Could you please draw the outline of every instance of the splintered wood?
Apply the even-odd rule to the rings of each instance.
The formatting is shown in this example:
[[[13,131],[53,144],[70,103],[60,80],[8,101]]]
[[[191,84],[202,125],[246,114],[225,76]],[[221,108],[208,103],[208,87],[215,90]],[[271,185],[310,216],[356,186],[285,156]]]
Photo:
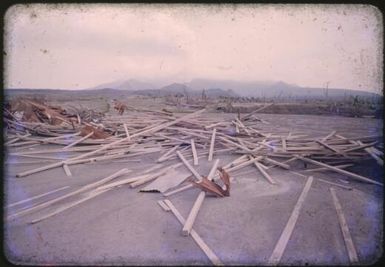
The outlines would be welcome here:
[[[66,180],[76,178],[76,171],[71,172],[70,165],[85,165],[95,162],[139,162],[146,155],[155,154],[156,158],[152,165],[144,167],[143,171],[130,174],[128,169],[124,168],[104,178],[51,199],[12,213],[8,209],[68,188],[64,187],[10,204],[6,207],[7,211],[6,220],[11,220],[32,212],[40,210],[69,198],[72,202],[66,203],[34,219],[30,223],[40,222],[119,187],[132,188],[141,187],[139,192],[162,192],[161,197],[167,197],[194,188],[199,192],[195,200],[191,199],[191,208],[186,219],[182,217],[171,201],[166,199],[156,202],[165,211],[171,211],[181,224],[180,234],[192,237],[214,265],[224,265],[193,228],[202,206],[207,193],[213,193],[218,197],[216,201],[221,201],[223,196],[230,196],[230,182],[239,176],[236,171],[246,168],[251,170],[272,188],[279,187],[281,179],[274,177],[272,167],[307,177],[293,170],[306,173],[325,172],[334,172],[356,181],[383,186],[381,182],[354,172],[353,167],[364,161],[370,161],[383,167],[383,146],[380,136],[368,136],[348,138],[334,131],[325,136],[311,137],[304,133],[282,132],[267,132],[258,126],[262,124],[273,126],[272,122],[267,122],[254,115],[270,105],[265,106],[244,116],[220,120],[204,115],[206,108],[186,115],[140,109],[133,114],[129,112],[121,116],[104,116],[98,124],[80,119],[78,114],[72,118],[62,116],[50,107],[31,102],[22,102],[40,109],[37,116],[45,116],[43,120],[38,120],[31,115],[31,120],[17,120],[9,110],[4,120],[7,124],[5,145],[8,152],[8,160],[6,164],[23,164],[24,158],[37,160],[31,164],[42,164],[18,173],[16,177],[30,177],[50,169],[63,168]],[[312,184],[314,177],[310,176],[268,261],[269,264],[278,264],[283,254],[295,226],[302,206]],[[331,191],[351,263],[358,260],[343,214],[334,189]],[[354,188],[316,178],[326,185],[332,185],[349,190]],[[235,157],[231,162],[223,162],[223,166],[218,166],[222,155],[230,155]],[[207,177],[200,175],[201,168],[204,164],[212,166],[210,172],[203,172]],[[65,158],[56,157],[62,151]],[[49,164],[43,164],[42,160],[49,160]],[[215,181],[223,182],[222,188]],[[120,180],[112,182],[118,176]],[[210,203],[206,200],[208,209]]]

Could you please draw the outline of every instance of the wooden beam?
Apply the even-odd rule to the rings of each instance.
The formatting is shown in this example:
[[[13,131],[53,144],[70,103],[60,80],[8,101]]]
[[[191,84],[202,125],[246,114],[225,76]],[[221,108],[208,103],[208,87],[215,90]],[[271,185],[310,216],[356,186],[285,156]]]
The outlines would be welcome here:
[[[129,140],[130,139],[130,135],[126,124],[124,122],[123,124],[124,128],[126,135],[126,136],[128,139]]]
[[[272,253],[268,261],[268,265],[276,265],[279,263],[282,256],[285,250],[287,244],[293,231],[303,204],[312,184],[313,178],[311,175],[307,180],[302,192],[295,206],[285,227]]]
[[[273,178],[271,178],[269,174],[262,168],[258,162],[254,162],[254,164],[257,168],[268,181],[272,184],[277,184]]]
[[[268,162],[281,167],[288,170],[290,169],[290,165],[280,162],[279,162],[267,157],[264,157],[263,160],[264,161]]]
[[[200,208],[205,198],[205,192],[201,191],[198,196],[187,218],[182,230],[182,235],[187,236],[189,235],[193,226],[193,224],[196,218]],[[217,169],[219,161],[219,159],[216,159],[211,169],[207,178],[210,182],[213,178]]]
[[[71,203],[63,205],[63,206],[38,218],[31,221],[31,222],[29,223],[34,224],[41,221],[51,217],[60,213],[64,211],[80,204],[101,194],[108,191],[109,189],[106,190],[93,192],[91,192],[85,196],[85,197]]]
[[[59,191],[63,190],[67,188],[69,188],[69,186],[65,186],[48,192],[46,193],[40,194],[30,198],[15,202],[15,203],[10,204],[5,208],[8,208],[25,203],[42,197],[47,195],[52,194]]]
[[[343,170],[333,166],[313,160],[304,157],[296,156],[297,157],[302,160],[319,166],[325,167],[336,172],[340,173],[358,180],[367,182],[378,185],[383,186],[383,184],[379,182],[373,180],[362,176],[357,174],[352,173],[345,170]]]
[[[318,178],[317,181],[321,181],[321,182],[329,184],[340,187],[341,188],[348,190],[353,190],[353,188],[351,187],[346,186],[336,183],[331,182],[320,178]]]
[[[117,177],[130,171],[130,170],[124,168],[116,172],[111,175],[96,182],[87,185],[82,187],[79,189],[52,200],[47,201],[32,207],[10,215],[8,215],[6,219],[9,220],[23,215],[33,211],[39,210],[69,197],[83,192],[103,184]]]
[[[199,164],[198,163],[197,151],[196,151],[194,139],[191,139],[190,142],[191,142],[191,146],[193,158],[193,163],[195,166]]]
[[[90,133],[78,140],[77,140],[74,142],[64,147],[63,146],[63,150],[65,150],[85,140],[89,137],[93,135],[95,133],[93,132]]]
[[[285,153],[287,149],[286,138],[284,137],[281,138],[282,144],[282,148],[284,152],[285,150]]]
[[[177,152],[176,152],[178,156],[182,161],[186,167],[190,170],[195,177],[200,181],[202,180],[202,176],[198,173],[196,171],[188,162],[184,157],[178,150]]]
[[[216,132],[216,128],[214,128],[213,131],[210,144],[210,148],[208,157],[208,161],[212,161],[213,157],[214,150],[215,138]]]
[[[158,200],[157,203],[161,206],[163,210],[167,212],[167,211],[171,211],[171,210],[168,205],[167,205],[162,201],[164,200]]]
[[[336,131],[332,131],[330,134],[321,139],[322,142],[324,142],[328,139],[336,134]]]
[[[351,235],[340,203],[338,199],[334,188],[331,187],[330,190],[333,200],[334,206],[335,206],[339,222],[343,236],[350,262],[351,263],[355,263],[359,262],[357,254]]]
[[[201,238],[195,230],[191,230],[191,236],[198,245],[210,260],[214,266],[222,266],[224,265],[211,249],[208,246]],[[165,198],[164,203],[168,205],[172,212],[181,224],[183,225],[185,224],[185,220],[183,217],[175,207],[170,200],[166,199]]]
[[[164,123],[145,130],[143,130],[132,135],[130,138],[128,137],[121,139],[105,145],[95,150],[75,157],[67,160],[55,163],[27,171],[16,174],[16,177],[21,177],[25,176],[46,170],[58,167],[73,160],[81,159],[91,155],[93,155],[105,150],[113,146],[115,146],[129,140],[139,136],[151,133],[156,132],[163,129],[182,121],[197,115],[205,111],[205,109],[203,109],[193,113],[183,116],[170,122]]]
[[[157,173],[150,174],[146,177],[141,178],[141,179],[134,182],[129,185],[131,186],[129,187],[134,188],[145,183],[155,179],[156,178],[164,174],[170,170],[174,168],[176,168],[183,164],[182,163],[178,163],[173,165],[172,165],[162,169],[156,172]]]
[[[321,168],[307,169],[302,171],[304,172],[308,172],[323,171],[328,170],[330,169],[323,167],[319,167]],[[355,165],[353,164],[344,164],[340,165],[337,165],[333,167],[340,168],[345,168],[350,167]]]
[[[63,164],[63,168],[67,176],[70,177],[72,176],[72,174],[67,164]]]

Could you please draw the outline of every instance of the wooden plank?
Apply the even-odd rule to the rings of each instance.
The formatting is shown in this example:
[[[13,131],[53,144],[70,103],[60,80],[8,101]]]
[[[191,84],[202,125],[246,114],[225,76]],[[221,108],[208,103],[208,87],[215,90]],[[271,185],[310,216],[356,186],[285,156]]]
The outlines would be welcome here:
[[[63,168],[67,176],[70,177],[72,176],[72,174],[67,164],[63,164]]]
[[[167,205],[162,201],[164,200],[158,200],[157,203],[161,206],[163,210],[167,212],[167,211],[171,211],[171,210],[168,205]]]
[[[214,128],[212,134],[210,145],[210,148],[208,157],[208,161],[212,161],[213,157],[214,150],[215,138],[216,132],[216,128]]]
[[[175,164],[160,170],[155,173],[151,174],[148,175],[148,176],[134,182],[129,185],[131,186],[129,187],[134,188],[145,183],[155,179],[156,178],[164,174],[170,170],[174,168],[176,168],[183,164],[182,163],[178,163],[176,164]]]
[[[336,194],[335,189],[331,186],[330,190],[333,200],[334,206],[335,206],[339,222],[343,236],[350,262],[351,263],[355,263],[359,262],[357,253],[350,233],[341,205]]]
[[[190,142],[191,142],[191,146],[193,157],[193,163],[195,166],[199,164],[198,163],[197,151],[196,151],[194,139],[191,139]]]
[[[336,131],[332,131],[332,132],[320,140],[323,142],[324,142],[328,139],[336,134]]]
[[[279,162],[267,157],[264,157],[263,160],[264,161],[268,162],[281,167],[288,170],[290,169],[290,165],[280,162]]]
[[[341,188],[348,190],[353,190],[353,188],[351,187],[346,186],[336,183],[331,182],[320,178],[318,178],[317,181],[321,181],[321,182],[329,184],[340,187]]]
[[[82,187],[79,189],[49,201],[39,204],[28,209],[23,210],[7,216],[6,219],[9,220],[23,215],[33,211],[39,210],[69,197],[83,192],[103,184],[117,177],[130,171],[130,170],[124,168],[120,170],[107,177],[95,182]]]
[[[306,158],[298,156],[295,156],[302,160],[319,166],[325,167],[336,172],[340,173],[358,180],[363,181],[364,181],[381,186],[383,186],[383,184],[379,182],[373,180],[362,176],[360,175],[349,172],[330,165]]]
[[[282,147],[283,151],[286,151],[287,149],[286,138],[284,137],[281,138],[282,143]]]
[[[34,224],[43,220],[47,219],[64,211],[71,208],[76,206],[82,203],[99,195],[103,193],[108,191],[109,189],[106,190],[93,192],[91,192],[85,197],[73,202],[69,204],[66,204],[59,208],[40,217],[31,221],[30,224]]]
[[[65,150],[85,140],[89,137],[93,135],[95,133],[93,132],[90,133],[78,140],[77,140],[74,142],[64,147],[63,146],[63,150]]]
[[[182,235],[187,236],[190,234],[192,228],[200,208],[205,198],[205,192],[201,191],[198,196],[192,207],[184,225],[182,231]],[[211,169],[207,178],[208,180],[212,180],[218,167],[219,159],[216,159]]]
[[[268,265],[276,265],[279,263],[284,251],[293,231],[303,204],[312,184],[313,178],[311,175],[307,180],[307,181],[301,194],[295,206],[285,227],[272,253],[268,261]]]
[[[336,149],[324,142],[320,140],[315,140],[315,141],[323,146],[328,149],[338,154],[343,155],[345,154],[340,151]]]
[[[262,168],[258,162],[254,162],[254,164],[257,168],[268,181],[272,184],[277,184],[273,178],[271,178],[269,174]]]
[[[150,175],[148,174],[146,175],[142,175],[134,177],[127,178],[122,180],[107,184],[96,188],[98,190],[102,190],[114,187],[117,187],[126,184],[132,183],[144,178],[148,177]]]
[[[202,176],[198,173],[196,171],[188,162],[184,157],[178,150],[177,152],[176,152],[178,156],[182,161],[186,167],[190,170],[195,177],[200,181],[202,180]]]
[[[215,254],[202,239],[195,230],[191,230],[191,236],[198,245],[210,260],[214,266],[222,266],[224,265],[220,260]],[[181,224],[183,225],[185,224],[185,220],[183,217],[175,207],[170,200],[166,199],[165,198],[164,203],[168,205],[172,212]]]
[[[127,137],[113,142],[105,145],[95,150],[75,157],[67,160],[55,163],[34,169],[16,174],[16,177],[22,177],[39,172],[50,169],[58,167],[73,160],[81,159],[86,157],[92,155],[96,154],[109,148],[117,145],[139,136],[155,132],[163,129],[182,121],[197,115],[205,111],[205,109],[203,109],[193,113],[183,116],[170,122],[164,123],[142,131],[138,132],[134,134],[129,138]]]
[[[123,124],[124,128],[126,135],[126,136],[128,139],[129,140],[130,139],[130,135],[126,124],[124,122]]]
[[[163,196],[167,197],[174,194],[184,191],[191,188],[195,188],[194,187],[192,184],[188,184],[186,185],[176,189],[163,194]]]
[[[304,172],[308,172],[323,171],[328,170],[330,169],[323,167],[319,167],[321,168],[307,169],[302,171]],[[342,168],[340,169],[345,168],[350,167],[355,165],[353,164],[344,164],[340,165],[336,165],[333,167]]]
[[[52,194],[59,191],[63,190],[67,188],[69,188],[69,186],[65,186],[48,192],[46,193],[40,194],[30,198],[19,201],[16,202],[8,205],[7,206],[6,208],[10,208],[14,206],[22,204],[42,197],[47,195]]]

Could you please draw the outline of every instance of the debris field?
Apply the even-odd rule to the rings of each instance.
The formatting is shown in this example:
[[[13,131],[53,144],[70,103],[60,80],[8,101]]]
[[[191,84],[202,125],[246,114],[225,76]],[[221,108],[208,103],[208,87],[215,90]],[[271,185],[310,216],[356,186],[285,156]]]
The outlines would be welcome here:
[[[127,113],[118,105],[116,114],[102,115],[92,112],[71,112],[31,100],[22,99],[5,106],[3,113],[7,165],[9,169],[12,164],[9,159],[17,159],[25,168],[8,179],[25,179],[52,170],[62,170],[63,177],[74,177],[73,168],[87,168],[98,163],[120,165],[119,170],[112,169],[108,175],[68,191],[69,185],[11,203],[5,203],[5,220],[7,225],[25,216],[36,215],[26,224],[39,224],[71,209],[76,209],[103,194],[112,194],[121,188],[134,189],[139,194],[155,192],[159,208],[165,211],[164,216],[174,216],[181,226],[173,231],[183,238],[192,238],[212,265],[235,264],[221,257],[222,253],[215,247],[211,247],[198,231],[202,208],[215,200],[219,205],[228,198],[239,198],[236,188],[243,171],[251,167],[253,172],[259,175],[264,183],[272,187],[279,187],[283,181],[274,175],[276,170],[305,179],[305,183],[289,211],[279,237],[272,240],[275,244],[268,257],[260,262],[271,265],[286,263],[282,260],[310,190],[315,181],[323,183],[329,190],[324,197],[331,200],[335,208],[334,213],[340,227],[340,237],[345,247],[345,254],[350,264],[360,263],[360,257],[347,221],[343,203],[339,198],[339,190],[350,191],[356,190],[353,185],[367,184],[373,187],[383,188],[383,182],[376,177],[368,177],[353,170],[364,161],[370,161],[383,168],[383,144],[381,135],[370,135],[351,138],[334,130],[326,135],[316,137],[297,132],[266,131],[264,125],[274,129],[274,121],[266,121],[257,115],[269,104],[248,114],[232,114],[228,119],[217,116],[207,116],[208,110],[202,109],[189,113],[176,114],[166,111],[156,111],[143,108],[124,107]],[[187,212],[181,212],[174,203],[176,198],[181,196],[190,197],[193,189],[197,190],[198,195],[189,199],[190,207]],[[149,167],[134,170],[126,166],[141,165],[140,160],[147,157],[155,158]],[[318,178],[319,173],[337,175],[335,181]],[[203,173],[200,165],[210,166]],[[206,205],[205,199],[211,200]]]

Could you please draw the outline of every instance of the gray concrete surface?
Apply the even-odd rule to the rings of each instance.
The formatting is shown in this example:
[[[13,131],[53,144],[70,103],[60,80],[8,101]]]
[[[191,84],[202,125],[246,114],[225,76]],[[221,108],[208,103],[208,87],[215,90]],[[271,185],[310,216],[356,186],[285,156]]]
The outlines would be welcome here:
[[[23,264],[130,265],[210,265],[210,261],[192,239],[181,235],[182,227],[172,213],[163,211],[156,201],[164,198],[158,193],[139,193],[140,187],[132,189],[128,186],[122,186],[50,218],[35,224],[29,224],[30,221],[70,200],[65,200],[46,209],[5,222],[4,235],[5,254],[10,262]],[[230,174],[234,179],[231,190],[231,196],[226,198],[206,197],[194,225],[196,231],[225,265],[264,265],[269,258],[282,232],[304,186],[306,178],[279,168],[272,168],[267,171],[279,184],[273,185],[268,183],[255,167],[251,166]],[[358,182],[338,174],[324,172],[312,174],[315,179],[300,213],[297,223],[281,260],[281,264],[300,265],[310,264],[331,265],[349,264],[348,258],[337,216],[329,190],[330,185],[317,180],[320,178],[353,187],[352,191],[336,188],[337,195],[340,200],[361,263],[369,264],[377,260],[383,253],[382,243],[383,231],[383,189],[375,185]],[[15,177],[16,173],[34,168],[43,164],[7,164],[4,187],[5,205],[69,185],[67,189],[45,197],[37,202],[44,201],[77,189],[82,186],[105,177],[123,168],[133,169],[133,175],[144,170],[153,164],[160,154],[156,153],[141,159],[141,163],[101,163],[70,166],[73,177],[67,177],[62,168],[50,170],[20,178]],[[261,129],[304,132],[323,136],[334,130],[347,136],[362,136],[382,132],[382,120],[296,115],[274,115],[262,114],[258,117],[271,121],[271,125],[260,124]],[[200,191],[195,188],[169,197],[185,219]],[[200,158],[197,170],[203,174],[207,174],[212,163]],[[220,166],[230,162],[237,155],[220,155]],[[363,174],[368,173],[366,163],[360,168]],[[17,211],[16,207],[5,211],[5,215]],[[375,172],[376,177],[367,175],[372,178],[382,179],[382,174]],[[255,171],[245,175],[236,175],[248,170]],[[346,179],[350,184],[341,183],[338,178]]]

